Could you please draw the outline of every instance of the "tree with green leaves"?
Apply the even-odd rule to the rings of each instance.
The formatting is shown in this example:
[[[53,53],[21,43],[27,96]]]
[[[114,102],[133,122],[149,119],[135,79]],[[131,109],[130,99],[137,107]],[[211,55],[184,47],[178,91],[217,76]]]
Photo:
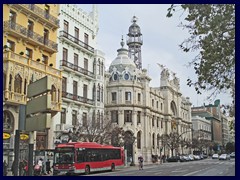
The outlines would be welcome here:
[[[180,26],[187,29],[190,35],[190,37],[186,39],[180,44],[180,48],[185,52],[194,51],[199,52],[191,62],[189,62],[189,66],[193,66],[197,75],[197,81],[190,78],[186,81],[189,86],[194,86],[198,94],[201,94],[202,90],[212,91],[211,97],[222,92],[230,92],[232,95],[234,107],[235,91],[235,4],[188,4],[178,5],[172,4],[168,10],[167,17],[171,17],[176,11],[183,10],[183,13],[186,13],[185,21],[180,23]]]

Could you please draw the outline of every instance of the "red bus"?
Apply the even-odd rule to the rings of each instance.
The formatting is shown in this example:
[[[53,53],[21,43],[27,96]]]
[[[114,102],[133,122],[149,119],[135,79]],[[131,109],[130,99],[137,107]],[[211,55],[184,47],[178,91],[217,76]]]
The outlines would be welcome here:
[[[124,152],[123,148],[119,147],[115,147],[110,145],[103,145],[93,142],[71,142],[64,144],[58,144],[55,148],[54,152],[53,171],[53,175],[58,175],[63,174],[70,175],[83,173],[88,174],[91,172],[100,171],[104,171],[109,170],[113,171],[117,168],[124,167]]]

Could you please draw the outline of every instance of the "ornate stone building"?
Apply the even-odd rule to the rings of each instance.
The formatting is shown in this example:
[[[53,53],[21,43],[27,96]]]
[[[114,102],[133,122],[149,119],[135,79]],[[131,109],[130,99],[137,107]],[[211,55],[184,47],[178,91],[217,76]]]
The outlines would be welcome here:
[[[138,155],[142,154],[146,162],[151,160],[152,155],[160,155],[160,149],[163,145],[159,139],[162,134],[168,134],[171,132],[178,132],[181,137],[187,139],[191,139],[191,104],[188,98],[183,97],[180,91],[179,80],[174,74],[170,80],[170,72],[166,69],[162,69],[161,74],[159,87],[150,87],[149,84],[151,80],[147,73],[147,70],[141,68],[141,47],[142,43],[141,34],[141,30],[137,23],[135,15],[133,18],[132,24],[129,28],[128,38],[127,42],[130,42],[128,49],[125,49],[123,39],[121,43],[121,48],[117,50],[118,53],[116,58],[112,62],[108,71],[105,75],[105,109],[107,118],[111,119],[112,123],[123,128],[126,132],[131,134],[136,137],[136,141],[132,144],[126,146],[127,152],[127,160],[129,161],[137,162]],[[165,155],[170,154],[170,151],[165,145],[163,151]],[[132,58],[133,54],[128,52],[137,52],[137,58]],[[134,47],[138,48],[134,51]]]
[[[3,4],[3,43],[4,47],[3,52],[3,131],[6,135],[3,141],[3,155],[10,167],[13,160],[14,142],[15,130],[24,130],[24,119],[19,120],[20,105],[26,105],[27,99],[27,86],[31,83],[45,76],[49,76],[52,81],[52,99],[51,103],[53,111],[52,112],[52,117],[61,110],[61,80],[62,74],[56,67],[57,37],[57,30],[59,26],[59,22],[57,18],[59,5],[55,4]],[[48,149],[49,130],[36,133],[36,145],[35,149]],[[28,155],[28,138],[24,139],[20,138],[20,159],[27,159]],[[27,134],[27,133],[28,132],[21,132]]]
[[[98,28],[98,14],[96,5],[93,5],[92,12],[88,13],[82,10],[79,6],[71,4],[61,4],[59,13],[60,27],[58,33],[58,42],[57,65],[62,71],[62,111],[56,115],[52,125],[53,136],[50,140],[51,144],[51,148],[54,148],[54,143],[64,142],[64,141],[68,140],[68,132],[75,127],[90,125],[91,121],[103,123],[104,109],[104,97],[103,99],[104,91],[104,62],[104,53],[96,49]]]

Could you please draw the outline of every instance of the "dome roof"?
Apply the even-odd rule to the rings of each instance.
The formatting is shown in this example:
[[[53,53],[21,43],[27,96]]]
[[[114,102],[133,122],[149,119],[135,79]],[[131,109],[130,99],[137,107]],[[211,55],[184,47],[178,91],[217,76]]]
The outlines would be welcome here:
[[[123,49],[124,43],[122,40],[121,45],[123,47],[117,50],[118,54],[117,57],[113,60],[109,68],[109,72],[112,72],[115,67],[118,70],[116,71],[123,72],[127,66],[129,70],[134,70],[136,69],[136,65],[135,64],[128,56],[128,50],[124,48]]]
[[[136,16],[133,16],[132,22],[134,23],[129,27],[129,33],[128,34],[129,36],[134,35],[142,35],[141,32],[141,31],[140,27],[136,24],[137,20]]]

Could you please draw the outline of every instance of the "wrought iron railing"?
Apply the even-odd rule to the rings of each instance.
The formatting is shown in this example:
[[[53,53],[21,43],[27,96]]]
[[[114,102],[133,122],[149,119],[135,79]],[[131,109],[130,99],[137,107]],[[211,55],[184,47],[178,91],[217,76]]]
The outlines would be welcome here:
[[[60,31],[60,37],[63,37],[69,40],[78,45],[79,45],[84,48],[92,52],[93,54],[94,52],[94,48],[83,42],[77,38],[71,35],[64,31]]]
[[[58,19],[55,17],[51,15],[39,7],[34,4],[11,4],[14,5],[19,5],[24,7],[27,8],[27,9],[32,11],[36,14],[40,16],[45,19],[46,19],[50,22],[54,24],[59,27],[59,19]]]
[[[45,38],[42,36],[22,26],[21,25],[11,21],[5,21],[4,24],[4,29],[8,29],[13,31],[27,38],[33,39],[33,40],[46,46],[57,51],[57,47],[58,47],[57,43],[54,42]]]
[[[92,78],[94,78],[94,73],[87,70],[78,66],[73,64],[74,63],[71,63],[66,60],[61,60],[61,65],[69,68],[75,71],[80,72],[80,73],[88,76]]]
[[[86,103],[92,105],[94,104],[94,101],[91,99],[86,98],[81,96],[76,95],[63,91],[62,92],[62,97],[76,101],[83,102],[81,103]]]

